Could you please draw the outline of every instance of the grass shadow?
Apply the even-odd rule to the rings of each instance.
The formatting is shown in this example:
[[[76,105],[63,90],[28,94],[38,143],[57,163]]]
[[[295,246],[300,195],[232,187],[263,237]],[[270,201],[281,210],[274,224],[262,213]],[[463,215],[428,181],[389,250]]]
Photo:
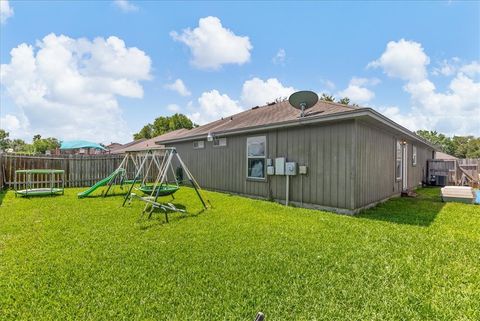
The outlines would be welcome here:
[[[203,213],[206,209],[201,209],[195,212],[188,212],[187,207],[182,204],[171,203],[177,208],[185,211],[184,213],[180,212],[172,211],[167,211],[168,219],[168,223],[165,216],[165,212],[159,209],[155,209],[150,218],[148,213],[141,213],[137,221],[137,224],[140,230],[147,230],[152,228],[156,226],[161,226],[167,224],[173,223],[188,218],[193,218],[198,216]]]
[[[400,224],[414,225],[423,227],[427,227],[433,223],[436,217],[445,204],[441,199],[438,188],[422,188],[417,191],[418,195],[417,197],[411,197],[395,198],[387,201],[373,208],[361,212],[356,217],[360,219],[366,219],[382,221]]]
[[[2,205],[3,201],[4,197],[5,198],[7,191],[6,189],[2,189],[4,190],[0,190],[0,206]]]

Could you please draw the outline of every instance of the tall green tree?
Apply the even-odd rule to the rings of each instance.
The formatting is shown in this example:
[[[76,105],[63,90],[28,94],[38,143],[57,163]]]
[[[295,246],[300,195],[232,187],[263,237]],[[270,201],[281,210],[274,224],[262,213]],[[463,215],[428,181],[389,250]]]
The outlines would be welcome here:
[[[28,146],[24,140],[20,139],[14,139],[10,142],[9,147],[9,148],[13,149],[14,152],[19,152],[26,151],[29,149]]]
[[[143,138],[152,138],[166,133],[172,131],[183,128],[187,129],[191,129],[198,126],[191,121],[188,117],[182,114],[177,113],[171,116],[163,116],[156,118],[152,124],[148,124],[143,127],[138,133],[134,134],[134,139],[137,140]]]
[[[336,101],[335,100],[335,97],[333,95],[325,94],[327,93],[322,93],[321,97],[319,99],[323,101],[332,102]]]
[[[146,124],[137,134],[136,132],[133,136],[134,140],[136,140],[144,138],[149,139],[153,137],[153,125],[151,124]]]
[[[2,129],[0,129],[0,150],[4,150],[8,148],[9,148],[10,141],[9,137],[9,133]]]
[[[455,154],[455,148],[450,137],[448,137],[443,134],[439,133],[436,131],[420,130],[416,130],[416,134],[422,137],[427,140],[433,144],[438,146],[442,151],[448,154],[453,155]]]
[[[480,138],[476,138],[473,136],[454,136],[452,139],[452,143],[454,147],[454,153],[453,155],[459,158],[480,158]]]
[[[53,150],[61,146],[59,142],[58,139],[51,137],[46,138],[42,138],[41,135],[35,135],[33,138],[33,148],[36,153],[44,153],[48,150]]]

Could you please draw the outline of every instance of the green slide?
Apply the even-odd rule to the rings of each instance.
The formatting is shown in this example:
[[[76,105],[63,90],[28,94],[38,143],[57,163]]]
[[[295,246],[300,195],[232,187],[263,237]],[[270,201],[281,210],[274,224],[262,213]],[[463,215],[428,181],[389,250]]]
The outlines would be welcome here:
[[[123,168],[115,170],[112,174],[111,174],[107,177],[101,180],[88,189],[83,192],[77,194],[78,197],[81,198],[85,197],[89,195],[94,192],[94,191],[100,187],[107,185],[109,181],[111,181],[115,177],[120,174],[126,172]]]

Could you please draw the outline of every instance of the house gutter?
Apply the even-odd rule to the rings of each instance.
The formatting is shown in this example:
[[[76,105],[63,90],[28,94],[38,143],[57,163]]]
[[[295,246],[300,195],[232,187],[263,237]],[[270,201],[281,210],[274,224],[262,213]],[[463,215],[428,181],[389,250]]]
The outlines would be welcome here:
[[[252,133],[274,129],[296,127],[294,126],[304,125],[327,122],[331,121],[352,119],[364,116],[370,117],[398,131],[412,139],[426,145],[435,150],[439,150],[439,148],[425,141],[411,131],[389,119],[378,112],[370,108],[362,108],[354,111],[343,112],[327,115],[312,117],[306,117],[288,121],[281,122],[270,125],[263,125],[231,130],[214,132],[215,136],[229,136],[247,133]],[[208,135],[204,133],[202,134],[175,139],[156,141],[155,144],[167,144],[190,141],[197,139],[205,139]]]

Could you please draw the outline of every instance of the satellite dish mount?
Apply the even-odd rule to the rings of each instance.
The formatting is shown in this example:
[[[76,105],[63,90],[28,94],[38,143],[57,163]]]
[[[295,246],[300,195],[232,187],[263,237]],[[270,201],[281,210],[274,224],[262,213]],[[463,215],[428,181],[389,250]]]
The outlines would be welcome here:
[[[315,93],[311,91],[300,91],[292,94],[289,98],[289,102],[294,108],[299,109],[301,110],[301,114],[300,117],[304,117],[305,115],[305,110],[306,110],[314,106],[318,101],[318,95]]]

